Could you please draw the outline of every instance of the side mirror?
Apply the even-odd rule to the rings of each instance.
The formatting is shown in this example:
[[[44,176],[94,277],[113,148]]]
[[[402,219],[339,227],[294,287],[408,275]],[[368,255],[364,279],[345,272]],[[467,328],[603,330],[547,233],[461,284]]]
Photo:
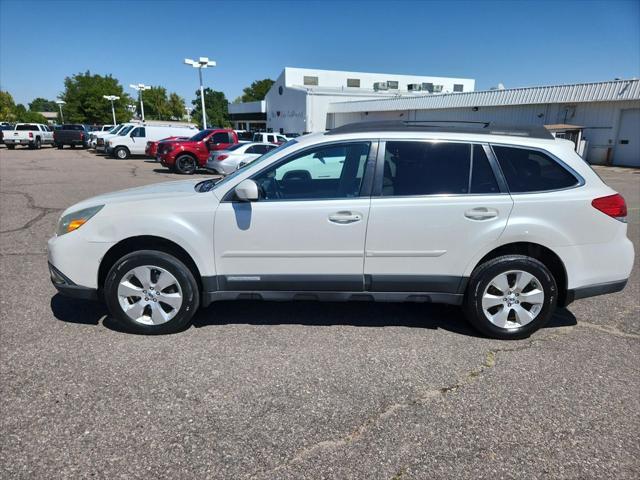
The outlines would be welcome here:
[[[248,202],[257,201],[259,197],[259,193],[257,184],[253,180],[247,179],[239,183],[235,188],[235,193],[237,197],[240,201],[244,201]]]

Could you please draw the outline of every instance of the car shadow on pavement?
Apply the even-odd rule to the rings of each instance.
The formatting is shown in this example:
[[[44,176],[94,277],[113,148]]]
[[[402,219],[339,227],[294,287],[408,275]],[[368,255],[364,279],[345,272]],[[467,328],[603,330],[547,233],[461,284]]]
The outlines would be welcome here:
[[[395,326],[425,329],[441,329],[455,333],[475,337],[480,336],[465,320],[460,307],[441,304],[351,302],[344,303],[296,301],[290,302],[240,301],[219,301],[196,313],[191,324],[197,328],[236,324],[261,325],[296,325],[319,326],[345,325],[359,327],[384,327]],[[123,328],[109,316],[106,306],[100,302],[74,299],[57,294],[50,299],[51,310],[55,318],[66,323],[98,326],[102,321],[104,327],[119,332],[126,332]],[[577,325],[577,319],[568,309],[558,309],[545,329]]]
[[[194,316],[193,325],[197,328],[219,325],[236,324],[267,325],[280,325],[284,324],[318,326],[345,325],[360,327],[381,327],[396,326],[425,329],[442,329],[456,333],[476,337],[480,336],[465,320],[461,309],[455,306],[440,304],[353,302],[342,303],[301,301],[285,302],[241,301],[219,301],[200,311]],[[566,309],[559,309],[545,328],[553,328],[576,325],[577,321],[572,313]]]

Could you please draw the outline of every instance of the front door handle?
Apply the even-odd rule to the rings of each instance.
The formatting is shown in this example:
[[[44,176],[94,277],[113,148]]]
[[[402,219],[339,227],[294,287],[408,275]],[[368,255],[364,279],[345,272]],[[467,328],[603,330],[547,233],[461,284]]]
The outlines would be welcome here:
[[[362,214],[356,212],[346,211],[341,211],[333,214],[329,215],[329,221],[334,223],[341,224],[348,224],[356,222],[362,220]]]
[[[487,220],[493,219],[498,217],[498,211],[494,209],[485,207],[478,207],[466,211],[464,214],[467,218],[478,221]]]

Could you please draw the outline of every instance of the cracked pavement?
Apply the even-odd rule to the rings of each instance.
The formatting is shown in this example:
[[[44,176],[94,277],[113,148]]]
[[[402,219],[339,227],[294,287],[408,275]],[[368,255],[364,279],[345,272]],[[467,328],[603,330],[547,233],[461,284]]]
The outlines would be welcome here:
[[[395,479],[484,478],[637,478],[640,470],[640,305],[640,281],[637,263],[627,288],[622,293],[578,301],[557,313],[549,326],[524,341],[506,342],[479,338],[464,322],[457,308],[439,305],[221,302],[198,313],[191,329],[171,336],[145,337],[119,332],[101,305],[57,296],[48,278],[45,247],[61,211],[73,203],[102,192],[180,178],[154,163],[139,159],[118,161],[77,149],[8,150],[0,148],[0,392],[4,401],[1,411],[0,478],[98,478]],[[640,251],[640,171],[598,167],[598,173],[626,198],[629,208],[629,234]]]

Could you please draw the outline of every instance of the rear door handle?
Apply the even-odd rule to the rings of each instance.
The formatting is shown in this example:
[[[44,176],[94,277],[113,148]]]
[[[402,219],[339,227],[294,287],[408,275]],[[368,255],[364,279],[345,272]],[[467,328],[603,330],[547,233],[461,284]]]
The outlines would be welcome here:
[[[483,220],[488,220],[493,219],[498,217],[498,211],[492,208],[482,207],[478,207],[466,211],[464,215],[468,218],[472,220],[482,221]]]
[[[329,221],[339,224],[348,224],[356,222],[362,220],[362,214],[356,212],[346,211],[340,211],[333,214],[329,215]]]

